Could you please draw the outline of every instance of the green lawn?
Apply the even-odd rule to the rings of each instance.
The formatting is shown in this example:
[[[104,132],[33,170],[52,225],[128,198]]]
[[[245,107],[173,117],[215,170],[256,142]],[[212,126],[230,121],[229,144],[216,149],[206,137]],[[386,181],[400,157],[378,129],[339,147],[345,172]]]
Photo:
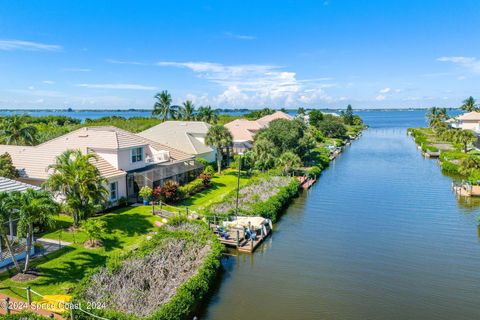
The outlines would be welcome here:
[[[28,285],[41,294],[63,294],[69,291],[79,280],[83,278],[88,270],[104,264],[108,256],[124,250],[138,242],[155,229],[153,222],[160,219],[151,215],[150,207],[139,206],[121,209],[103,216],[91,219],[101,219],[107,222],[108,231],[104,238],[105,247],[96,249],[85,249],[82,244],[87,238],[83,232],[79,231],[74,233],[59,230],[41,235],[46,238],[59,239],[70,242],[76,241],[76,243],[50,254],[44,258],[33,260],[32,265],[43,275],[32,281],[19,283],[10,280],[7,273],[0,275],[0,291],[9,294],[24,295],[24,290],[10,289],[6,287],[13,286],[24,287]],[[59,225],[68,226],[72,222],[70,217],[61,216]]]
[[[224,171],[221,176],[216,175],[211,179],[212,186],[202,192],[197,194],[194,196],[179,203],[176,207],[182,209],[188,206],[192,210],[200,212],[209,205],[215,202],[221,201],[224,196],[237,188],[237,176],[238,172],[235,170],[229,169]],[[248,178],[242,175],[240,180],[241,186],[248,181]]]
[[[105,247],[96,249],[85,249],[82,244],[87,238],[84,232],[79,230],[73,233],[66,230],[72,223],[72,218],[62,215],[57,218],[55,230],[40,235],[45,238],[72,242],[71,246],[66,247],[43,258],[34,260],[31,264],[40,271],[41,276],[32,281],[19,283],[9,279],[9,273],[0,274],[0,291],[10,295],[14,295],[25,299],[25,291],[9,287],[14,286],[24,287],[29,286],[36,291],[42,294],[63,294],[69,292],[79,280],[83,278],[90,269],[104,265],[108,257],[123,251],[137,244],[156,228],[154,222],[162,219],[151,215],[151,206],[137,206],[120,209],[105,215],[90,219],[101,219],[106,221],[108,231],[104,238]],[[223,175],[212,177],[213,186],[189,199],[183,201],[174,207],[166,205],[166,209],[175,212],[180,210],[184,212],[187,206],[192,210],[199,212],[209,204],[220,201],[224,196],[236,188],[237,184],[236,170],[226,170]],[[247,178],[241,177],[241,184],[246,183]]]

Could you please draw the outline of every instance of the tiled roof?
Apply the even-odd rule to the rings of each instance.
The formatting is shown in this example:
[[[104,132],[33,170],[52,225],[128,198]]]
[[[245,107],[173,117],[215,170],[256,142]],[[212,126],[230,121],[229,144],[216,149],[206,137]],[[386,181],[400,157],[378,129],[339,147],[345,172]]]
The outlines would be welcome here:
[[[294,118],[289,115],[281,111],[277,111],[270,115],[265,116],[257,120],[237,119],[224,125],[231,132],[234,141],[253,141],[255,133],[260,129],[268,127],[269,123],[274,120],[281,119],[291,120]]]
[[[480,112],[472,111],[474,112],[471,112],[465,113],[457,117],[456,118],[456,119],[466,121],[464,120],[475,121],[480,121]]]
[[[213,149],[196,138],[200,136],[203,140],[211,125],[205,122],[197,121],[166,121],[137,134],[143,137],[182,151],[189,154],[195,155],[207,153],[213,151]]]
[[[111,178],[121,176],[128,174],[124,171],[118,169],[113,166],[107,161],[104,158],[97,154],[95,154],[95,158],[92,159],[91,162],[98,170],[101,176],[105,177],[106,178]]]
[[[1,192],[24,191],[30,188],[37,190],[41,189],[37,186],[30,185],[22,182],[10,179],[4,177],[0,177],[0,192]]]
[[[25,178],[40,179],[47,179],[49,174],[48,166],[55,163],[57,156],[68,150],[80,150],[83,154],[101,149],[111,149],[115,150],[130,147],[150,145],[155,149],[159,151],[164,150],[169,152],[172,161],[182,161],[193,158],[192,156],[178,150],[121,129],[111,126],[104,126],[102,127],[85,127],[66,134],[36,146],[24,146],[0,145],[0,154],[7,152],[11,155],[14,166],[19,169]],[[111,175],[117,175],[124,171],[112,167],[107,168],[105,159],[100,159],[94,163],[102,174]]]

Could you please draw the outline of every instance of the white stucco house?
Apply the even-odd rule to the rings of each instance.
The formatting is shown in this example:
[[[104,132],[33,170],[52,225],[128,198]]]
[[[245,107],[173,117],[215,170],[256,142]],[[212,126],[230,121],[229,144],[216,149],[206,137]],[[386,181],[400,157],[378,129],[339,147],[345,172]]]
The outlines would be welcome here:
[[[9,153],[12,158],[13,164],[20,173],[20,181],[38,186],[47,180],[52,171],[49,166],[55,163],[56,157],[68,150],[79,150],[85,154],[89,153],[94,154],[95,158],[92,162],[97,168],[101,176],[105,177],[108,181],[109,199],[114,206],[121,197],[126,198],[131,201],[136,201],[138,190],[145,185],[152,187],[160,186],[167,180],[173,180],[182,183],[192,180],[202,168],[201,164],[197,163],[192,155],[132,133],[112,126],[101,126],[99,127],[84,127],[36,146],[0,145],[0,154]]]
[[[205,137],[211,125],[205,122],[199,121],[165,121],[138,134],[143,137],[162,144],[179,150],[196,158],[202,158],[210,162],[216,161],[216,149],[205,144]]]

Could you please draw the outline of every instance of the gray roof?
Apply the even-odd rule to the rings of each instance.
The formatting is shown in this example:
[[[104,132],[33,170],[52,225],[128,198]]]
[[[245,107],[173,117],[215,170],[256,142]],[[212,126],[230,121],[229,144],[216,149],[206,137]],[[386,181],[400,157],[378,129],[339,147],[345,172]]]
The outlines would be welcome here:
[[[0,192],[22,191],[24,191],[30,188],[37,190],[41,189],[37,186],[30,185],[19,181],[9,179],[4,177],[0,177]]]
[[[197,121],[165,121],[138,134],[140,136],[179,150],[188,154],[195,155],[208,153],[213,151],[213,148],[203,143],[204,139],[211,125],[205,122]]]

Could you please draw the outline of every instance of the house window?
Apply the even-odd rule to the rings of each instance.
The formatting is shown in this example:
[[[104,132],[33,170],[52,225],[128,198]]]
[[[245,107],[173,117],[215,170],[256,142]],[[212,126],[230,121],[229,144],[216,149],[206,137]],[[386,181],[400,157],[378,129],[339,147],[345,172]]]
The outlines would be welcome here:
[[[143,161],[143,148],[139,147],[141,148],[135,148],[131,150],[131,157],[132,163],[140,162]]]
[[[111,183],[110,184],[110,200],[113,201],[117,200],[118,194],[118,182],[113,182]]]

